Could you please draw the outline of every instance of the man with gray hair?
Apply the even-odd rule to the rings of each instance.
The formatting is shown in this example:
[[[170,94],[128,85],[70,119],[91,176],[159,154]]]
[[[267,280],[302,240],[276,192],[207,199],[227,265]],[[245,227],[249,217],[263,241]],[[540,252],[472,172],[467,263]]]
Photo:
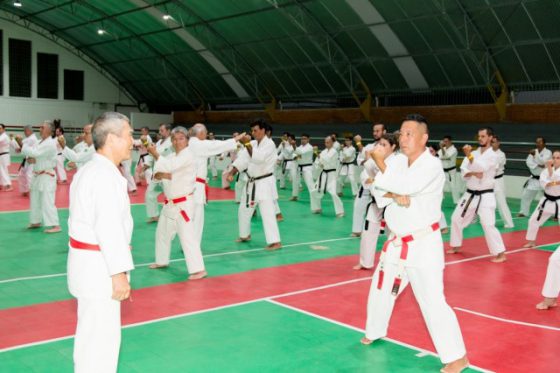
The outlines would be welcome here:
[[[208,185],[206,180],[208,172],[208,158],[222,153],[236,149],[238,141],[245,136],[245,132],[225,141],[221,141],[217,140],[211,141],[206,140],[207,132],[206,126],[200,122],[191,127],[190,132],[189,148],[196,159],[196,174],[194,194],[194,209],[193,220],[197,239],[200,245],[204,224],[204,207],[207,202]]]
[[[146,211],[148,218],[148,223],[153,223],[158,221],[159,213],[159,207],[157,199],[161,191],[160,183],[149,183],[146,189],[145,196]],[[163,156],[167,156],[173,152],[171,140],[171,124],[163,123],[159,127],[159,134],[161,138],[156,142],[155,146],[158,153]],[[153,156],[149,155],[144,158],[144,164],[152,169],[154,165],[154,161]]]
[[[194,217],[196,205],[195,179],[197,174],[198,161],[193,152],[189,143],[188,131],[184,127],[180,126],[173,129],[171,137],[175,152],[167,156],[161,156],[153,145],[148,145],[147,150],[156,161],[154,168],[154,183],[161,183],[166,198],[158,224],[156,234],[155,263],[149,266],[153,269],[166,267],[169,265],[171,244],[175,236],[179,236],[189,274],[189,280],[199,280],[207,276],[205,268],[199,241],[195,231]]]
[[[18,173],[18,188],[20,193],[26,198],[29,194],[29,190],[31,181],[33,174],[33,166],[28,161],[27,157],[24,157],[20,165]],[[25,138],[22,139],[22,144],[27,145],[31,147],[35,146],[38,142],[37,138],[33,132],[32,126],[26,125],[24,128],[24,132]],[[14,139],[12,143],[17,152],[21,152],[21,148],[15,139]]]
[[[44,121],[40,127],[40,131],[41,141],[34,145],[28,143],[24,144],[21,136],[17,136],[16,140],[21,149],[22,154],[27,157],[27,162],[33,165],[33,175],[30,186],[30,223],[28,229],[37,228],[44,224],[48,228],[43,231],[46,233],[56,233],[61,231],[59,224],[58,212],[55,205],[55,195],[57,186],[55,168],[57,164],[57,152],[56,141],[52,136],[54,133],[54,124],[50,121]]]
[[[94,157],[95,149],[93,143],[92,130],[93,124],[86,124],[83,129],[83,141],[86,146],[81,146],[79,151],[76,151],[66,146],[66,142],[64,136],[59,136],[57,139],[62,149],[62,153],[66,159],[67,159],[72,163],[79,169]]]
[[[126,116],[113,112],[107,112],[97,118],[92,129],[94,145],[97,151],[89,162],[78,170],[70,187],[68,274],[68,287],[71,294],[78,299],[77,324],[74,346],[74,371],[78,373],[87,372],[117,372],[121,335],[120,302],[130,297],[129,272],[134,269],[130,247],[133,225],[127,188],[127,182],[119,170],[119,165],[124,160],[130,158],[132,145],[132,129]]]

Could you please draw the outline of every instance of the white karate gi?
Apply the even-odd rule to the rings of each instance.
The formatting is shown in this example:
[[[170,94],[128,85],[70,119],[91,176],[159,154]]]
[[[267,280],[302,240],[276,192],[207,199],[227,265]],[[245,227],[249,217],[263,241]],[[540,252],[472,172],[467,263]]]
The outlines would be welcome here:
[[[507,161],[504,153],[499,149],[495,152],[498,158],[498,168],[496,172],[494,189],[497,206],[498,211],[504,224],[504,228],[513,228],[514,224],[510,210],[507,204],[505,189],[504,175],[505,171],[505,165]]]
[[[371,199],[367,206],[366,219],[360,240],[360,265],[365,268],[373,268],[378,239],[381,232],[381,223],[383,219],[383,208],[379,208],[372,193],[375,191],[375,183],[367,183],[368,179],[374,180],[379,171],[375,163],[371,158],[364,163],[364,169],[361,175],[361,183],[366,186],[371,195]],[[391,154],[385,161],[386,164],[390,164],[395,158],[395,154]]]
[[[132,162],[131,158],[126,160],[121,161],[121,167],[122,173],[125,178],[127,181],[127,187],[129,192],[131,192],[137,190],[136,184],[134,178],[131,173],[131,168]]]
[[[495,226],[495,217],[496,201],[494,193],[495,178],[498,165],[498,155],[490,148],[481,154],[480,148],[472,152],[474,159],[472,163],[466,158],[463,161],[461,167],[461,173],[467,184],[467,190],[456,207],[452,216],[450,243],[451,247],[461,247],[463,238],[463,229],[472,222],[477,213],[480,218],[480,222],[482,226],[489,251],[493,255],[497,255],[505,251],[505,247],[500,233]],[[464,177],[468,172],[483,172],[483,177],[480,179],[474,176]],[[491,191],[480,195],[472,195],[468,190],[475,191]]]
[[[332,147],[329,149],[325,149],[319,154],[318,163],[321,172],[311,193],[312,209],[317,210],[321,208],[321,201],[325,192],[330,193],[334,206],[336,215],[343,214],[344,212],[344,208],[341,200],[337,193],[337,170],[339,166],[339,153]]]
[[[542,291],[542,296],[549,298],[557,298],[560,292],[560,245],[555,251],[549,258],[546,276]]]
[[[541,172],[539,181],[541,186],[544,190],[545,195],[541,198],[529,220],[526,238],[529,241],[535,241],[538,233],[539,227],[542,226],[551,216],[559,219],[560,211],[560,199],[553,201],[555,199],[560,197],[560,185],[557,185],[546,187],[547,183],[555,181],[560,182],[560,168],[556,169],[553,168],[552,176],[549,176],[548,168]]]
[[[251,219],[258,204],[267,244],[279,243],[281,240],[276,218],[275,201],[278,197],[274,173],[274,169],[277,159],[277,151],[273,141],[265,136],[259,144],[256,140],[251,141],[252,149],[252,155],[247,161],[247,172],[250,178],[241,197],[241,201],[238,214],[239,224],[239,237],[245,238],[251,235]],[[253,179],[261,178],[257,180]]]
[[[365,185],[361,180],[360,182],[360,187],[356,196],[354,200],[353,209],[353,213],[352,232],[356,234],[361,233],[364,227],[366,213],[368,204],[371,200],[371,195],[369,189],[369,185]],[[361,152],[357,155],[357,161],[358,165],[362,167],[366,161],[366,154],[374,148],[377,143],[369,144],[363,147]]]
[[[68,287],[70,292],[78,301],[78,316],[74,348],[74,372],[79,373],[117,372],[121,335],[120,302],[111,298],[113,292],[111,276],[133,270],[134,266],[130,246],[133,224],[125,180],[116,166],[107,158],[96,153],[89,162],[77,172],[70,187],[70,201],[68,227],[70,239],[67,268],[68,272]],[[97,245],[99,249],[95,250],[77,248],[77,242],[84,244]]]
[[[280,169],[278,174],[278,178],[280,183],[280,187],[284,189],[287,177],[292,181],[292,196],[293,194],[293,190],[299,190],[299,184],[295,184],[296,176],[296,172],[298,171],[297,164],[294,159],[295,154],[295,150],[293,146],[288,143],[287,141],[283,141],[279,146],[280,150]]]
[[[313,148],[311,144],[307,143],[306,145],[301,145],[297,147],[294,154],[298,157],[296,161],[297,163],[297,168],[295,180],[293,183],[292,194],[293,197],[298,197],[299,193],[299,186],[301,183],[301,179],[302,177],[308,190],[310,201],[311,199],[311,192],[314,186],[314,182],[312,174],[313,164]]]
[[[238,150],[234,148],[234,150],[222,154],[223,159],[228,159],[230,160],[222,172],[221,178],[222,182],[222,188],[229,188],[231,183],[227,180],[227,176],[232,169],[232,164],[235,160],[237,158],[237,154]],[[236,188],[236,201],[237,199],[238,192]],[[239,195],[240,197],[240,192]]]
[[[0,186],[11,186],[11,180],[8,168],[11,162],[10,151],[10,147],[11,141],[7,133],[3,132],[0,136]]]
[[[152,172],[151,167],[144,171],[142,166],[146,165],[145,160],[149,155],[149,154],[141,139],[133,141],[135,146],[139,147],[139,158],[135,170],[134,179],[136,183],[140,183],[143,177],[147,185],[151,182],[152,176]],[[149,144],[151,144],[154,142],[148,134],[145,141]]]
[[[33,165],[28,162],[25,156],[24,159],[21,163],[18,172],[18,188],[20,193],[29,193],[30,189],[30,186],[33,174]],[[22,139],[22,146],[25,145],[32,147],[36,145],[39,141],[33,132],[31,135]],[[19,152],[21,152],[21,149],[15,140],[12,143],[14,148]]]
[[[347,180],[350,183],[353,197],[358,193],[358,183],[356,183],[356,159],[357,161],[356,149],[352,146],[347,147],[343,147],[340,152],[340,169],[338,173],[338,179],[337,192],[342,193],[343,187]]]
[[[147,187],[145,193],[145,198],[146,210],[148,218],[156,218],[159,214],[159,207],[157,199],[159,195],[162,191],[160,183],[156,183],[150,182]],[[170,136],[164,140],[160,139],[156,144],[156,149],[159,155],[164,157],[172,153],[173,149],[171,140]],[[148,155],[144,160],[145,164],[149,166],[153,170],[154,161],[152,156]]]
[[[24,156],[34,158],[35,162],[33,165],[33,175],[30,187],[30,224],[38,224],[42,222],[45,226],[58,226],[59,222],[58,213],[55,204],[55,195],[57,187],[55,169],[57,162],[57,156],[56,139],[49,137],[40,141],[34,146],[24,144],[22,148],[22,153]]]
[[[64,157],[71,162],[75,163],[78,169],[82,168],[86,163],[90,161],[95,153],[95,149],[93,144],[88,146],[85,143],[85,146],[80,146],[78,149],[81,151],[76,151],[67,147],[64,148],[62,152]]]
[[[461,196],[457,180],[456,161],[458,152],[455,146],[451,145],[450,147],[445,149],[446,150],[439,149],[437,153],[438,157],[441,161],[446,177],[444,191],[448,191],[451,192],[454,204],[457,204]]]
[[[188,147],[196,158],[196,183],[194,189],[194,213],[192,218],[195,228],[196,236],[200,246],[204,225],[204,207],[207,202],[206,191],[207,183],[206,179],[208,172],[208,158],[227,151],[231,151],[237,148],[237,143],[235,139],[231,139],[223,141],[216,141],[201,140],[196,137],[190,137]]]
[[[62,155],[62,150],[63,150],[58,141],[56,141],[57,155],[56,173],[58,176],[58,180],[62,182],[68,181],[67,180],[67,176],[66,171],[64,166],[65,158],[63,154]]]
[[[528,217],[531,208],[531,204],[539,192],[542,192],[542,188],[539,182],[539,178],[542,171],[545,168],[546,162],[552,158],[552,153],[549,149],[545,148],[540,152],[535,148],[535,155],[528,154],[526,161],[526,164],[531,174],[531,176],[525,184],[521,199],[520,213]]]
[[[397,297],[391,294],[395,277],[401,272],[402,280],[399,293],[410,283],[437,352],[441,360],[445,364],[463,357],[466,353],[460,329],[454,312],[446,302],[443,281],[444,260],[442,239],[439,229],[432,230],[431,225],[438,222],[441,216],[441,206],[445,176],[439,161],[427,150],[409,167],[407,158],[403,155],[397,155],[384,172],[377,175],[374,183],[375,189],[374,195],[379,207],[386,206],[385,217],[388,226],[397,238],[388,244],[383,264],[383,278],[381,289],[378,289],[381,265],[378,265],[374,274],[368,301],[368,313],[366,327],[366,337],[372,341],[386,336],[390,318]],[[382,197],[388,192],[411,197],[410,207],[401,207],[392,200]],[[402,237],[413,234],[414,238],[409,244],[408,257],[401,269],[399,262],[402,246]]]
[[[178,154],[174,153],[167,156],[160,156],[154,167],[154,175],[158,172],[172,173],[172,180],[164,179],[160,181],[153,180],[154,183],[161,183],[168,203],[164,204],[158,223],[156,234],[156,242],[155,253],[157,265],[169,265],[171,244],[177,234],[183,250],[187,268],[189,273],[192,274],[205,270],[204,263],[199,241],[193,219],[195,211],[195,198],[194,194],[197,163],[194,153],[190,149],[190,145]],[[186,196],[186,201],[172,201]]]
[[[210,170],[212,177],[213,178],[217,178],[217,168],[216,164],[217,160],[217,156],[215,154],[214,156],[210,156],[208,159],[208,167]],[[206,140],[212,142],[217,140]]]

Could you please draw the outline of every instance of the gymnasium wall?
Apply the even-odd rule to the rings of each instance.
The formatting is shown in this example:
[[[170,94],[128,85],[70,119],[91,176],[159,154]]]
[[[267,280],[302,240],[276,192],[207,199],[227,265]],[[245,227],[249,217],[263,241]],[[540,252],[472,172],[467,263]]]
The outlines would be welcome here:
[[[90,65],[80,58],[57,44],[38,34],[4,20],[0,20],[0,30],[2,30],[3,61],[3,89],[0,96],[0,122],[9,125],[35,125],[46,119],[60,118],[65,127],[80,127],[89,122],[101,113],[115,109],[115,104],[135,105],[123,92],[120,88]],[[31,77],[31,97],[10,97],[9,76],[9,38],[31,41],[31,56],[32,60]],[[37,91],[37,52],[58,55],[58,99],[50,99],[38,98]],[[84,71],[84,95],[83,100],[64,100],[64,69]]]

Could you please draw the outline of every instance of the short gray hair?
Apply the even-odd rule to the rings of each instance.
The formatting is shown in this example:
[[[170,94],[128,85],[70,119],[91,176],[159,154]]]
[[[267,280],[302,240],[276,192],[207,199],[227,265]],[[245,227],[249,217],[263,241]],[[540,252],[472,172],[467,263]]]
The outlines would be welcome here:
[[[26,125],[22,128],[25,130],[29,129],[29,130],[33,131],[33,127],[30,125]]]
[[[171,132],[171,136],[175,135],[176,133],[180,133],[184,134],[187,139],[191,136],[189,136],[189,131],[184,127],[182,126],[178,126],[174,128],[173,128]]]
[[[54,121],[48,120],[44,120],[43,123],[44,124],[48,125],[52,135],[53,134],[55,133],[55,126],[53,122]]]
[[[191,131],[193,136],[196,136],[200,133],[205,131],[208,132],[207,129],[204,124],[200,123],[197,123],[191,127]]]
[[[107,137],[111,133],[117,136],[120,136],[124,125],[126,123],[130,124],[128,117],[120,113],[114,112],[105,112],[95,120],[93,126],[92,130],[93,140],[94,146],[96,150],[103,148],[106,142]]]

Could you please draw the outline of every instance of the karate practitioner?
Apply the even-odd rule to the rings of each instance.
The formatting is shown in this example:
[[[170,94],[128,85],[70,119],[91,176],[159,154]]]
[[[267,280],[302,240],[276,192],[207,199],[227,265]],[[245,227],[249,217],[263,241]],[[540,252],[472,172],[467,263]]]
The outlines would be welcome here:
[[[141,131],[141,136],[139,140],[135,140],[134,143],[135,148],[139,149],[139,158],[135,170],[134,178],[136,185],[140,185],[143,178],[148,186],[149,182],[150,183],[152,175],[151,172],[151,167],[147,166],[145,160],[149,155],[147,151],[146,146],[153,142],[151,137],[149,134],[149,127],[142,127],[140,131]]]
[[[57,142],[52,136],[54,133],[54,124],[50,121],[44,121],[40,127],[40,133],[41,139],[36,145],[26,144],[24,145],[21,137],[17,135],[16,140],[21,148],[22,154],[27,157],[27,161],[33,165],[33,175],[30,187],[30,223],[28,229],[39,228],[43,223],[45,227],[51,227],[44,230],[45,233],[56,233],[61,231],[59,224],[58,212],[55,203],[55,195],[57,186],[55,168],[57,164]]]
[[[341,200],[337,193],[337,171],[339,164],[339,155],[334,146],[334,142],[332,136],[325,137],[325,149],[320,153],[319,157],[316,161],[321,172],[311,193],[311,206],[313,214],[318,214],[322,213],[321,202],[325,193],[329,193],[333,201],[336,217],[340,218],[344,217],[344,208]]]
[[[493,131],[489,126],[478,130],[479,149],[473,151],[471,145],[464,145],[463,150],[465,157],[461,166],[461,173],[467,184],[467,190],[460,202],[456,207],[452,216],[450,244],[449,254],[458,253],[462,244],[464,228],[471,224],[477,214],[483,229],[487,245],[491,254],[495,256],[491,261],[497,263],[506,262],[505,247],[501,235],[495,226],[495,217],[496,201],[494,193],[495,178],[498,165],[498,157],[491,147],[491,143],[493,136]]]
[[[62,184],[67,183],[67,176],[66,171],[64,165],[65,158],[62,152],[63,148],[60,145],[58,141],[56,141],[57,153],[57,158],[56,173],[58,176],[58,182]],[[58,138],[64,135],[64,129],[61,127],[57,127],[55,130],[55,137]]]
[[[150,183],[146,189],[145,194],[145,202],[148,219],[147,223],[157,222],[159,215],[159,207],[157,199],[159,195],[162,191],[160,183]],[[156,142],[155,146],[157,151],[160,156],[166,156],[172,153],[173,151],[171,140],[171,125],[163,123],[159,127],[159,134],[161,139]],[[153,158],[149,155],[144,160],[147,166],[153,169],[154,162]]]
[[[210,169],[213,181],[217,179],[217,168],[216,164],[218,156],[210,156],[208,160],[208,168]],[[209,132],[208,135],[208,141],[212,142],[216,140],[213,132]]]
[[[33,174],[33,166],[28,160],[25,156],[19,167],[18,174],[18,188],[20,193],[26,198],[29,194],[30,186]],[[36,136],[33,132],[32,126],[28,125],[24,127],[24,132],[25,138],[22,139],[22,145],[26,145],[30,147],[35,146],[39,141]],[[15,139],[12,142],[13,147],[15,148],[17,152],[21,152],[21,148]]]
[[[11,162],[10,151],[10,147],[11,141],[8,135],[5,130],[5,125],[0,123],[0,187],[2,191],[12,191],[13,189],[9,172],[8,168]]]
[[[378,239],[381,232],[381,224],[383,217],[383,208],[379,208],[373,195],[375,177],[379,171],[373,159],[369,158],[364,164],[364,170],[362,171],[361,178],[362,183],[367,186],[371,193],[371,200],[367,208],[365,225],[360,240],[360,258],[359,263],[352,268],[357,270],[373,268]],[[386,148],[384,161],[387,166],[395,157],[395,150],[398,148],[397,137],[392,134],[384,134],[379,141],[377,146],[382,146]]]
[[[292,196],[289,201],[297,201],[299,196],[301,180],[302,177],[308,190],[310,201],[311,199],[311,192],[314,186],[314,182],[312,174],[313,168],[313,148],[309,141],[309,134],[302,134],[300,141],[300,145],[296,148],[294,157],[297,163],[297,169],[294,182],[293,183]]]
[[[127,188],[129,193],[133,196],[135,196],[137,192],[136,182],[135,182],[134,178],[131,173],[132,160],[130,159],[126,159],[121,163],[120,168],[123,175],[127,181]]]
[[[380,171],[376,176],[374,184],[375,190],[374,195],[379,207],[386,206],[385,218],[392,233],[390,238],[384,247],[382,256],[374,274],[368,301],[368,312],[365,337],[360,341],[364,344],[369,344],[378,339],[385,337],[396,298],[410,282],[435,348],[444,366],[441,372],[459,372],[468,366],[465,348],[457,319],[451,307],[446,303],[443,280],[444,261],[442,237],[437,223],[440,218],[445,178],[440,161],[433,157],[426,148],[428,137],[428,129],[425,119],[418,114],[408,115],[402,124],[399,141],[402,154],[387,166],[384,162],[386,147],[376,147],[371,153]]]
[[[123,160],[130,157],[133,140],[129,119],[120,113],[108,112],[96,119],[93,126],[93,139],[97,152],[88,163],[77,172],[70,187],[69,227],[68,278],[68,287],[71,294],[77,298],[77,324],[74,345],[74,372],[79,373],[110,373],[117,371],[121,336],[120,302],[129,298],[131,291],[129,273],[134,267],[130,245],[133,228],[133,221],[130,210],[130,203],[127,191],[127,183],[117,167]]]
[[[67,147],[65,141],[64,136],[59,136],[58,139],[59,144],[62,148],[63,156],[76,166],[79,169],[92,159],[95,153],[95,149],[93,143],[92,130],[93,124],[89,124],[83,127],[83,141],[86,146],[79,146],[79,152],[73,150]]]
[[[195,188],[197,169],[197,160],[189,145],[189,134],[186,128],[180,126],[174,128],[171,132],[172,141],[175,152],[167,156],[160,156],[155,146],[149,146],[148,151],[156,161],[154,168],[154,183],[161,183],[163,188],[166,199],[157,225],[155,253],[156,260],[154,264],[150,265],[151,270],[169,266],[171,244],[176,235],[178,235],[184,253],[187,269],[190,275],[188,280],[198,280],[207,276],[205,269],[203,258],[193,219],[195,212]]]
[[[293,188],[297,190],[299,187],[299,185],[294,185],[295,175],[297,171],[297,167],[296,163],[294,159],[294,152],[296,148],[296,143],[294,134],[289,133],[285,133],[283,137],[281,142],[278,147],[279,151],[279,156],[280,168],[278,171],[278,176],[280,189],[285,189],[286,185],[286,179],[291,179]],[[292,191],[293,196],[293,190]]]
[[[339,173],[338,171],[337,191],[340,196],[342,194],[344,185],[348,181],[350,184],[353,196],[356,196],[358,189],[358,185],[355,180],[356,180],[356,168],[357,156],[356,149],[352,143],[352,137],[345,137],[344,147],[340,150],[340,161],[341,163]]]
[[[505,172],[506,158],[505,153],[500,148],[500,139],[495,135],[492,140],[492,147],[498,158],[498,167],[495,178],[495,186],[494,188],[497,206],[498,211],[504,224],[504,228],[513,228],[514,226],[512,215],[508,206],[506,197],[504,177]]]
[[[531,175],[524,185],[524,189],[521,198],[520,211],[517,216],[520,217],[527,217],[531,208],[531,205],[538,193],[542,191],[542,188],[539,181],[541,172],[545,169],[546,162],[552,158],[552,152],[546,148],[546,140],[542,137],[537,137],[535,142],[536,146],[536,149],[531,150],[526,160],[526,164],[531,174]]]
[[[266,250],[277,250],[282,247],[275,209],[275,201],[278,197],[274,173],[274,169],[277,159],[277,150],[273,141],[265,134],[269,126],[263,119],[258,119],[251,123],[251,133],[254,140],[249,142],[248,136],[242,140],[249,155],[247,169],[249,180],[242,196],[238,215],[239,223],[239,237],[236,242],[245,242],[251,240],[251,219],[258,204],[267,244]],[[239,171],[233,165],[228,177],[232,177]]]
[[[526,235],[527,242],[523,247],[535,247],[535,241],[538,233],[539,227],[543,225],[551,216],[558,221],[560,206],[560,151],[556,150],[553,154],[551,160],[547,161],[546,165],[546,169],[542,171],[539,180],[541,185],[544,190],[544,194],[530,218]]]
[[[226,152],[219,157],[219,160],[223,160],[229,157],[229,162],[222,172],[221,178],[222,180],[222,188],[228,190],[231,188],[230,183],[227,179],[227,177],[230,173],[233,167],[232,164],[235,160],[237,156],[238,149],[237,148],[231,151]],[[241,192],[236,189],[236,201],[240,198]],[[234,138],[240,134],[238,132],[234,132],[231,138]]]
[[[196,162],[196,174],[194,192],[194,210],[192,218],[194,225],[194,230],[200,247],[204,224],[204,207],[207,202],[208,185],[206,178],[208,174],[208,158],[237,148],[238,141],[245,136],[245,133],[240,134],[234,138],[223,141],[219,141],[215,140],[211,142],[206,140],[207,134],[207,130],[203,123],[197,123],[191,129],[191,135],[188,146],[195,158]]]
[[[351,236],[356,237],[360,236],[364,227],[367,207],[371,199],[369,187],[360,182],[361,184],[357,194],[354,200],[353,209],[353,214],[352,231]],[[358,154],[357,159],[358,166],[363,167],[368,158],[368,153],[373,149],[380,139],[386,132],[386,128],[384,124],[380,123],[374,123],[372,129],[372,134],[374,142],[365,146],[362,146],[361,137],[359,143],[361,143],[356,145],[362,149]]]
[[[448,135],[443,137],[443,139],[440,143],[440,148],[437,152],[438,157],[442,163],[446,178],[445,186],[444,190],[450,191],[452,195],[453,203],[456,204],[459,202],[461,195],[457,181],[456,161],[458,152],[455,146],[453,145],[451,136]]]

